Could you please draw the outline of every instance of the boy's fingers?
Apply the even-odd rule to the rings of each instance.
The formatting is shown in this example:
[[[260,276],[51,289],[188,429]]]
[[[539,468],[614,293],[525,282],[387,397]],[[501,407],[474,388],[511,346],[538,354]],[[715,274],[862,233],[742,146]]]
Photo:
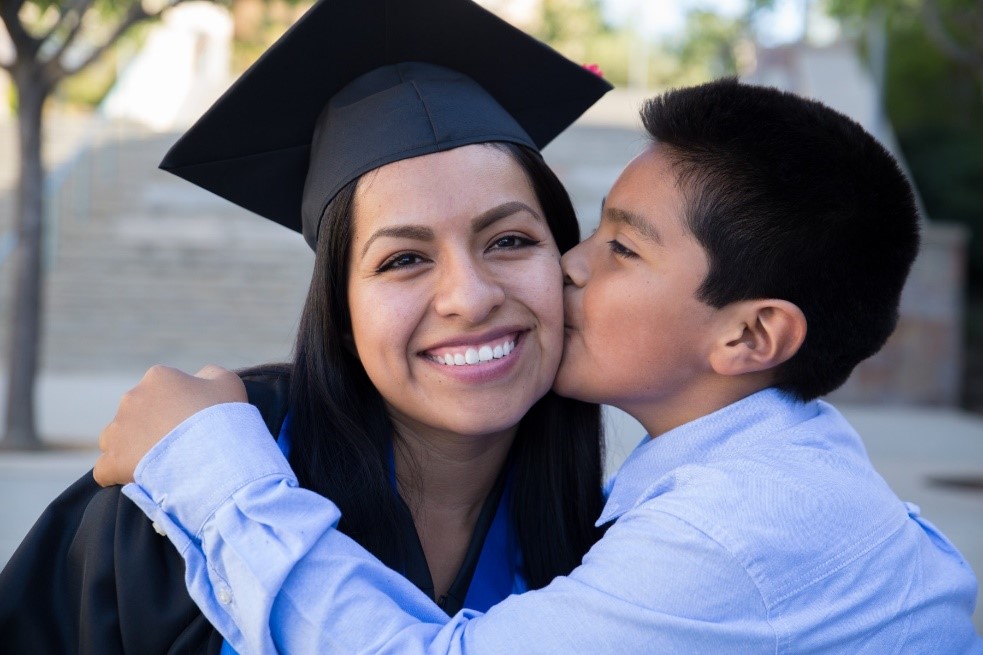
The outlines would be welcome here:
[[[218,383],[223,395],[226,395],[226,401],[232,401],[245,402],[247,398],[245,387],[238,375],[235,373],[217,365],[210,364],[205,366],[196,373],[194,377]]]
[[[135,470],[141,459],[159,441],[184,420],[195,413],[213,405],[229,402],[247,402],[247,396],[244,385],[237,374],[215,365],[205,366],[193,376],[174,368],[158,365],[148,370],[138,385],[123,395],[113,420],[100,432],[99,445],[102,452],[92,472],[95,480],[101,487],[132,482]]]
[[[235,374],[228,370],[220,366],[212,364],[207,364],[198,371],[195,375],[195,377],[214,380],[219,379]]]
[[[132,482],[132,473],[129,477],[122,475],[118,461],[113,452],[109,451],[105,451],[100,454],[93,468],[93,478],[100,486],[105,487]]]
[[[108,462],[108,457],[106,453],[102,453],[95,463],[93,470],[93,477],[97,484],[104,487],[112,485],[111,477],[108,470],[110,466]]]

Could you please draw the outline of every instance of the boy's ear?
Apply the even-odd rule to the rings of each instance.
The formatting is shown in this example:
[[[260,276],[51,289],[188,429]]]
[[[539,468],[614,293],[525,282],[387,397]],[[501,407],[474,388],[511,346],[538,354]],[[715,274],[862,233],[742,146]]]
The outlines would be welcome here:
[[[722,375],[737,375],[765,371],[776,367],[794,356],[804,341],[807,330],[807,321],[802,311],[793,303],[775,298],[737,302],[727,308],[724,327],[710,354],[710,363],[714,371]]]

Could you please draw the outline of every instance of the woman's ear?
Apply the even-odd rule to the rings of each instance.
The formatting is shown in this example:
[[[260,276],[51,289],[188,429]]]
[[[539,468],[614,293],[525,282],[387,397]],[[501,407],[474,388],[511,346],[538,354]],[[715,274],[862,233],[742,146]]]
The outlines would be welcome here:
[[[804,341],[807,330],[807,321],[802,311],[793,303],[775,298],[736,302],[724,309],[724,327],[710,354],[710,363],[715,372],[722,375],[737,375],[760,372],[775,368],[795,355]]]

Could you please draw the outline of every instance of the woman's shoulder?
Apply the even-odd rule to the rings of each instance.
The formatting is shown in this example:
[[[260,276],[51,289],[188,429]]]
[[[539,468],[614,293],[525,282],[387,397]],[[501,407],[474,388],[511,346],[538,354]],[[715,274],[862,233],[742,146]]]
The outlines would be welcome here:
[[[48,506],[0,574],[0,643],[14,647],[12,652],[55,652],[96,651],[105,653],[152,652],[217,653],[222,641],[189,597],[184,582],[184,562],[169,540],[159,534],[144,514],[117,487],[99,488],[89,472],[80,478]],[[272,435],[278,434],[288,410],[290,365],[264,365],[238,371],[246,387],[249,402],[259,410]]]
[[[237,371],[246,388],[249,403],[257,407],[272,435],[279,435],[284,420],[288,411],[289,403],[289,391],[292,366],[288,364],[265,364]]]
[[[184,562],[168,540],[158,534],[143,513],[116,487],[100,488],[89,471],[50,504],[0,574],[0,642],[15,652],[88,652],[115,653],[164,652],[217,653],[222,641],[189,597],[184,584]]]

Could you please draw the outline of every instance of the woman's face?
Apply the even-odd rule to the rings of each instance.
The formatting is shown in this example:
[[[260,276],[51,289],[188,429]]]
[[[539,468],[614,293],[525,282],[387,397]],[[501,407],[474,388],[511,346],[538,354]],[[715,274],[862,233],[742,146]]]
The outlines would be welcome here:
[[[388,164],[364,176],[357,185],[354,210],[354,229],[348,287],[354,346],[365,371],[382,396],[394,420],[412,430],[470,435],[501,433],[514,427],[530,407],[550,389],[560,360],[563,341],[562,278],[559,253],[532,186],[521,167],[508,154],[488,145],[472,145]]]

